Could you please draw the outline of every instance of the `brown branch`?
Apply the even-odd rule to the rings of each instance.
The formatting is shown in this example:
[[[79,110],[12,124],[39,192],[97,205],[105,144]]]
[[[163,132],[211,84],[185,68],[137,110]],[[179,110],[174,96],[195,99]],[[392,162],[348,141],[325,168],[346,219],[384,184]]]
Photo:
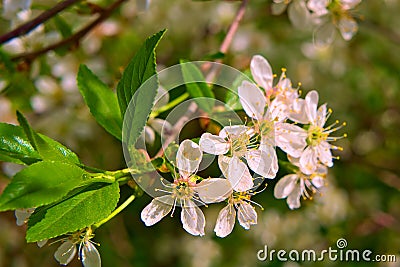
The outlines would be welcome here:
[[[192,115],[196,112],[198,107],[196,103],[192,102],[189,106],[184,116],[181,117],[174,125],[170,135],[168,137],[163,144],[161,148],[157,153],[155,157],[159,157],[163,155],[164,151],[170,143],[174,141],[183,127],[187,121],[191,119]],[[239,26],[240,22],[244,16],[246,7],[249,0],[243,0],[239,7],[234,19],[229,27],[228,31],[220,47],[219,52],[225,53],[228,51],[230,46]],[[219,70],[220,69],[215,67],[208,71],[210,71],[206,78],[206,82],[211,82],[215,77]],[[207,70],[210,69],[210,64],[203,64],[203,70]],[[221,62],[221,60],[217,60],[217,62]]]
[[[78,45],[81,39],[99,24],[105,20],[110,17],[114,10],[116,9],[123,3],[128,0],[118,0],[112,4],[108,7],[103,9],[104,10],[99,11],[99,16],[92,22],[74,34],[69,37],[58,42],[36,51],[32,52],[25,53],[15,56],[10,59],[13,61],[18,61],[22,60],[28,62],[30,62],[39,56],[53,50],[63,47],[74,45]]]
[[[79,0],[67,0],[60,2],[52,8],[45,11],[35,18],[21,25],[15,29],[1,36],[0,37],[0,44],[2,44],[12,39],[28,33],[34,29],[41,24],[45,22],[56,15],[60,12],[69,7],[77,2],[81,1]]]

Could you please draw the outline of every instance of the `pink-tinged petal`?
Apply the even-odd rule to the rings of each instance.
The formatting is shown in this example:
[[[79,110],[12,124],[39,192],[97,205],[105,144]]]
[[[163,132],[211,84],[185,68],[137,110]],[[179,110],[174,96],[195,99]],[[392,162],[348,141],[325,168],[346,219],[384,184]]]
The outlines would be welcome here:
[[[250,69],[253,77],[257,84],[262,87],[266,90],[272,88],[273,76],[272,69],[268,61],[263,57],[259,55],[255,55],[252,59],[250,65]]]
[[[275,186],[274,191],[274,197],[278,199],[280,199],[288,197],[296,187],[299,176],[295,174],[291,174],[283,177],[279,180]]]
[[[254,84],[247,81],[243,81],[241,85],[240,85],[238,89],[238,93],[240,100],[242,106],[247,115],[252,118],[259,120],[262,120],[264,114],[264,110],[266,106],[266,102],[265,97],[259,88]]]
[[[289,119],[295,122],[301,123],[304,124],[308,124],[309,122],[309,120],[306,111],[306,103],[304,99],[296,98],[298,99],[293,100],[292,104],[287,111],[287,115]]]
[[[232,194],[232,187],[230,183],[227,179],[223,178],[209,178],[202,181],[198,184],[196,185],[195,190],[198,194],[201,200],[206,203],[215,203],[220,202],[224,200],[230,195]]]
[[[321,141],[320,144],[319,143],[317,147],[316,145],[316,150],[317,156],[321,162],[325,165],[329,167],[332,167],[333,165],[332,154],[330,149],[330,145],[329,143],[325,141]]]
[[[324,177],[318,176],[316,176],[312,178],[311,182],[313,185],[314,186],[318,189],[319,189],[325,186],[325,181]]]
[[[219,134],[219,137],[223,138],[227,138],[231,136],[236,137],[246,133],[249,129],[249,127],[242,125],[234,125],[232,126],[227,126],[222,129]]]
[[[210,154],[217,155],[225,154],[229,151],[230,145],[225,139],[219,136],[213,135],[209,133],[203,133],[199,141],[199,144],[202,151]]]
[[[301,205],[300,201],[301,195],[301,191],[300,186],[298,186],[294,188],[294,189],[288,197],[287,199],[287,203],[290,209],[296,209],[300,207]]]
[[[201,210],[193,201],[189,200],[184,201],[181,213],[181,221],[183,225],[183,228],[189,233],[195,236],[204,236],[205,220],[204,214]]]
[[[311,147],[307,147],[302,154],[299,161],[300,165],[300,170],[304,173],[310,175],[314,172],[317,167],[317,155],[313,148]]]
[[[252,206],[246,202],[242,201],[241,202],[238,207],[238,220],[240,224],[243,228],[247,230],[250,229],[250,226],[253,225],[257,224],[257,214],[253,206]]]
[[[142,132],[142,136],[141,136],[147,144],[153,145],[155,140],[155,134],[154,130],[150,127],[146,125],[144,128],[144,131]]]
[[[55,259],[62,265],[68,265],[73,259],[76,254],[77,250],[76,246],[71,240],[67,240],[67,241],[61,244],[58,248],[54,254]]]
[[[327,7],[330,1],[331,0],[309,0],[307,3],[307,5],[308,9],[312,11],[318,16],[322,16],[328,13]]]
[[[229,204],[227,206],[222,209],[219,213],[214,230],[217,236],[223,238],[229,235],[232,231],[235,223],[236,213],[235,209],[234,209],[233,205]]]
[[[306,113],[308,117],[310,123],[315,124],[316,124],[317,114],[318,101],[319,97],[317,91],[313,90],[308,93],[305,98],[306,106]]]
[[[153,199],[142,211],[141,214],[141,218],[143,222],[144,222],[146,226],[151,226],[157,223],[171,211],[174,204],[174,200],[171,195],[166,195],[168,196],[164,196]]]
[[[246,154],[245,156],[247,163],[251,170],[260,175],[263,177],[267,177],[269,175],[272,163],[272,155],[262,150],[249,150]]]
[[[241,192],[249,190],[253,187],[254,184],[253,179],[246,164],[242,162],[239,158],[234,156],[231,159],[228,166],[228,177],[227,177],[231,184],[233,189],[238,192]]]
[[[275,136],[276,145],[288,154],[293,157],[300,157],[303,151],[307,144],[306,142],[307,134],[305,130],[298,126],[292,124],[286,123],[279,123],[275,128]]]
[[[348,41],[351,40],[354,35],[358,30],[358,25],[356,21],[353,18],[349,17],[343,17],[345,18],[341,18],[338,23],[338,27],[342,36],[344,40]]]
[[[197,172],[200,163],[202,159],[202,152],[200,148],[197,144],[190,140],[184,140],[180,145],[176,157],[177,167],[179,170],[180,175],[185,177],[193,173]]]
[[[316,125],[322,128],[324,128],[323,127],[325,123],[327,118],[326,119],[327,111],[326,104],[324,104],[319,107],[317,111],[317,116]]]

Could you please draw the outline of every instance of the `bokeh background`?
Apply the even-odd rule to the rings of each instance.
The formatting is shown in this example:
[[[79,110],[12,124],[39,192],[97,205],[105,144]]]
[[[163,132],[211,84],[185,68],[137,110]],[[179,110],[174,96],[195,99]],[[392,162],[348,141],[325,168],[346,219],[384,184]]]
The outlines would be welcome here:
[[[271,1],[251,1],[229,51],[222,60],[227,64],[241,70],[247,70],[252,55],[261,54],[267,58],[278,76],[282,67],[286,67],[288,75],[294,83],[301,82],[303,94],[312,89],[318,89],[321,103],[327,102],[334,112],[332,117],[348,123],[338,134],[347,133],[348,137],[338,143],[345,148],[329,173],[327,190],[312,201],[302,201],[302,207],[294,211],[289,210],[284,200],[273,199],[274,181],[254,199],[266,209],[258,209],[259,223],[247,232],[237,224],[232,234],[224,239],[217,238],[213,232],[214,222],[222,205],[213,205],[204,210],[207,219],[206,236],[201,238],[189,235],[182,229],[178,212],[173,218],[168,217],[149,229],[140,220],[140,212],[151,199],[147,196],[140,197],[127,209],[96,232],[95,241],[101,244],[99,248],[104,266],[191,266],[195,267],[224,266],[400,266],[400,27],[400,2],[396,0],[362,1],[355,11],[360,31],[347,43],[338,34],[332,46],[321,48],[313,46],[313,31],[292,27],[286,13],[274,17],[270,11]],[[157,60],[159,68],[177,64],[180,59],[197,60],[207,59],[218,51],[220,45],[240,3],[236,1],[172,1],[152,0],[147,10],[139,10],[135,1],[127,1],[105,22],[96,28],[71,50],[65,49],[50,52],[37,58],[29,64],[19,63],[16,71],[11,72],[6,69],[6,56],[34,50],[59,40],[70,31],[74,32],[93,18],[90,14],[85,14],[85,5],[77,6],[61,13],[57,22],[53,19],[30,34],[2,46],[0,69],[0,122],[16,123],[15,111],[19,110],[26,114],[35,129],[69,146],[88,165],[112,170],[124,167],[121,144],[96,124],[77,89],[76,74],[80,63],[87,64],[100,78],[114,89],[123,69],[145,38],[165,28],[169,30],[157,49]],[[266,245],[272,249],[313,249],[320,251],[329,247],[336,248],[336,241],[339,237],[348,240],[348,248],[373,250],[374,254],[397,254],[397,263],[295,262],[259,262],[255,254]],[[26,244],[24,238],[25,228],[16,226],[13,212],[0,213],[0,266],[59,266],[53,257],[57,244],[39,248],[34,244]],[[19,169],[16,165],[0,163],[0,191],[8,182],[11,176]],[[54,5],[54,1],[34,0],[26,18],[32,17]],[[7,18],[4,14],[0,19],[0,35],[8,31],[19,21]],[[110,5],[111,0],[89,1],[102,6]],[[123,187],[122,200],[128,196],[130,189]],[[82,266],[76,258],[69,266]]]

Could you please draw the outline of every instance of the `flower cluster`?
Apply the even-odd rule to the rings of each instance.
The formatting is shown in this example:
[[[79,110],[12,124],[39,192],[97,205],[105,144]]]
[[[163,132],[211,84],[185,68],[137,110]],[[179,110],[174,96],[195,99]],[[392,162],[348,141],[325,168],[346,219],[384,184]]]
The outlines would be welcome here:
[[[241,226],[248,229],[257,222],[257,214],[253,205],[260,205],[251,200],[252,196],[264,190],[254,191],[263,184],[264,178],[271,179],[276,178],[280,165],[284,164],[291,173],[283,177],[277,182],[274,192],[275,198],[286,198],[290,209],[300,208],[300,197],[312,199],[314,193],[321,190],[324,185],[328,167],[332,167],[334,157],[331,151],[342,149],[330,143],[341,137],[332,137],[330,134],[344,126],[336,122],[328,126],[324,126],[332,112],[325,104],[318,106],[319,97],[317,91],[310,91],[303,100],[300,96],[298,88],[293,88],[290,79],[286,77],[285,68],[276,84],[274,80],[275,76],[268,61],[258,54],[252,58],[250,69],[255,83],[244,80],[238,88],[239,99],[244,111],[251,120],[247,124],[226,126],[216,135],[209,133],[202,134],[198,143],[185,139],[179,146],[173,171],[173,182],[171,183],[162,178],[163,189],[159,188],[155,190],[167,194],[156,198],[142,210],[141,217],[146,226],[154,225],[168,214],[173,213],[177,205],[182,206],[181,219],[184,229],[192,235],[204,236],[205,216],[198,206],[225,201],[228,205],[220,211],[214,230],[217,236],[224,237],[231,233],[235,223],[236,215]],[[218,165],[223,177],[204,179],[196,175],[204,153],[218,156]],[[287,154],[286,159],[278,159],[277,148]]]
[[[333,41],[335,33],[335,27],[339,30],[344,40],[349,41],[358,30],[358,25],[351,12],[362,0],[274,0],[272,7],[272,13],[278,15],[285,11],[286,7],[287,7],[289,18],[294,26],[301,28],[312,26],[316,29],[314,35],[316,44],[322,45],[331,43]]]

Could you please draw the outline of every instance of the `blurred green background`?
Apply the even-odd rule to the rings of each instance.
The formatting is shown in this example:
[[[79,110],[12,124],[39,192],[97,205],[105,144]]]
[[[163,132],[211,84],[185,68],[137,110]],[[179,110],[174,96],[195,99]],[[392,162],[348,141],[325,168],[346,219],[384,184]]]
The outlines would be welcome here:
[[[97,231],[95,241],[101,244],[99,248],[104,266],[191,266],[196,267],[219,266],[400,266],[400,27],[400,2],[396,0],[363,1],[355,11],[360,30],[348,43],[338,35],[333,44],[327,48],[317,49],[313,46],[312,31],[298,29],[292,26],[286,15],[274,16],[270,14],[271,1],[250,1],[230,49],[223,59],[224,63],[245,71],[253,55],[260,54],[267,58],[278,75],[284,66],[294,84],[301,81],[303,94],[312,89],[318,90],[321,104],[326,102],[333,110],[332,118],[347,122],[347,126],[339,134],[347,133],[348,137],[337,142],[345,148],[329,173],[327,190],[312,201],[302,201],[302,207],[294,211],[289,210],[284,200],[273,199],[274,180],[270,182],[267,190],[254,198],[265,210],[258,209],[259,223],[247,232],[237,224],[232,234],[224,239],[217,238],[213,232],[215,220],[223,204],[213,205],[204,210],[207,219],[206,236],[201,238],[191,236],[182,229],[179,212],[173,218],[167,217],[153,227],[147,227],[140,221],[140,212],[151,199],[148,195],[138,199],[125,211]],[[85,37],[77,49],[51,52],[34,60],[29,66],[18,65],[19,71],[9,72],[5,67],[4,56],[0,65],[0,122],[16,123],[15,110],[20,110],[26,114],[35,129],[67,145],[79,155],[86,164],[107,169],[124,168],[124,162],[120,143],[98,126],[90,114],[77,89],[75,79],[79,64],[86,64],[114,89],[123,69],[145,38],[164,28],[169,30],[157,49],[157,61],[160,69],[179,63],[179,59],[200,60],[218,52],[219,47],[240,3],[236,1],[171,1],[153,0],[147,11],[139,12],[134,1],[128,1],[108,20]],[[397,263],[317,262],[259,262],[255,253],[266,245],[271,249],[313,249],[320,251],[329,247],[335,248],[338,238],[345,238],[350,249],[371,250],[376,254],[397,255]],[[13,212],[0,213],[0,266],[58,266],[53,257],[58,243],[41,248],[24,242],[25,227],[16,227]],[[38,48],[62,38],[59,24],[51,20],[33,35],[20,39],[20,44],[8,44],[2,47],[2,53],[10,55]],[[91,18],[77,7],[64,12],[59,18],[69,26],[63,28],[75,32]],[[1,163],[0,190],[8,183],[9,176],[19,169],[14,165]],[[31,17],[54,5],[54,1],[32,1]],[[2,18],[0,22],[0,35],[10,30],[10,21]],[[121,200],[128,196],[130,189],[123,187]],[[107,5],[113,1],[90,1],[100,5]],[[69,266],[82,266],[76,258]]]

